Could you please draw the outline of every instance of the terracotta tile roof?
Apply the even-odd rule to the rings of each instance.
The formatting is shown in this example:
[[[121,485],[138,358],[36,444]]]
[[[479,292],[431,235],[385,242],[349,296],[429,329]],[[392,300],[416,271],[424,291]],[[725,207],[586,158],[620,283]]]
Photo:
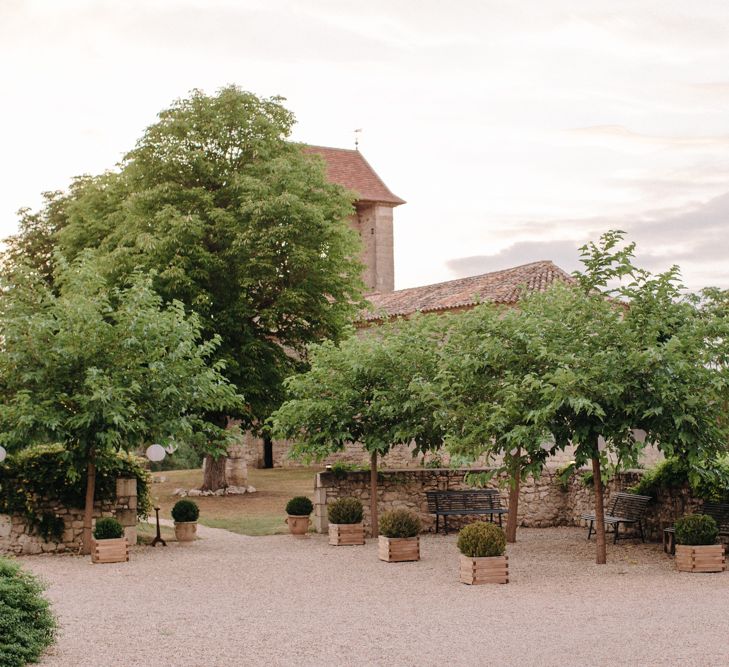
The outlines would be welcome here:
[[[373,306],[363,314],[362,321],[374,321],[389,317],[409,315],[419,311],[425,312],[457,310],[470,307],[485,301],[502,304],[515,304],[519,299],[522,287],[530,291],[543,291],[556,281],[570,282],[574,280],[564,271],[550,261],[539,261],[503,270],[419,287],[398,290],[387,293],[375,293],[365,296]]]
[[[403,204],[406,202],[393,194],[380,178],[358,150],[345,149],[315,146],[306,146],[304,150],[320,155],[325,161],[329,180],[357,193],[359,201],[377,202],[391,204],[395,206]]]

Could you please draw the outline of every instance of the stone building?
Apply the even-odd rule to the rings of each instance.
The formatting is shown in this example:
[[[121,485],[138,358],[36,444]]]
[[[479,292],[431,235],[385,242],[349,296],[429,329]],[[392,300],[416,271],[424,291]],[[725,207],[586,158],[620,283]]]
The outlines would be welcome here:
[[[357,197],[351,219],[352,227],[359,232],[363,247],[364,281],[370,292],[366,297],[373,307],[362,315],[361,326],[374,326],[385,319],[410,315],[416,312],[456,312],[471,308],[481,301],[512,305],[517,302],[524,287],[530,290],[544,290],[556,281],[571,281],[570,276],[550,261],[541,261],[499,271],[419,287],[394,290],[394,257],[393,210],[406,202],[390,190],[358,150],[311,146],[307,150],[323,157],[329,180],[356,193]],[[242,446],[236,449],[235,458],[244,458],[247,465],[254,467],[294,466],[299,464],[286,458],[289,442],[265,440],[246,433]],[[414,460],[408,447],[394,447],[383,460],[383,465],[389,467],[406,467],[422,464],[422,457]],[[365,462],[369,459],[361,446],[353,444],[344,451],[329,458],[326,462],[341,460],[356,463]]]

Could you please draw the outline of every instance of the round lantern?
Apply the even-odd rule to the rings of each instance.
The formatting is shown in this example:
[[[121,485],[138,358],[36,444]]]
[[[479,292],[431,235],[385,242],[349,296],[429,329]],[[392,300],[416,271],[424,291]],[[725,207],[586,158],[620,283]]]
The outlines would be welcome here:
[[[166,454],[165,450],[161,445],[157,444],[153,444],[148,447],[146,451],[146,456],[150,461],[154,462],[158,462],[164,459]]]

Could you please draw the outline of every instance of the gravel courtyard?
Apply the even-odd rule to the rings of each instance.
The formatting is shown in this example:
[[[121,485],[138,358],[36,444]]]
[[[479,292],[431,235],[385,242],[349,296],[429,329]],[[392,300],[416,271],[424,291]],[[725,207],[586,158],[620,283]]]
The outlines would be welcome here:
[[[594,565],[594,543],[586,544],[584,530],[571,528],[519,529],[519,544],[509,546],[511,583],[469,587],[458,582],[458,557],[454,536],[423,536],[420,563],[388,564],[377,560],[375,540],[362,547],[329,547],[324,535],[298,541],[288,536],[251,537],[200,527],[201,540],[191,545],[170,544],[167,548],[134,548],[129,564],[93,566],[87,558],[49,556],[25,557],[23,564],[45,579],[62,627],[58,642],[41,664],[46,667],[80,667],[109,664],[124,666],[341,665],[719,665],[729,664],[729,574],[678,574],[658,544],[609,544],[608,566]]]

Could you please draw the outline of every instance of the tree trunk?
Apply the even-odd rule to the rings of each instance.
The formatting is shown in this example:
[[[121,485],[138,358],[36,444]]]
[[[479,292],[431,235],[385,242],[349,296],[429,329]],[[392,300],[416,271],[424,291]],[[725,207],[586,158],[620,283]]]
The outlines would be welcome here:
[[[597,547],[596,560],[596,564],[606,564],[606,541],[604,515],[603,488],[602,483],[600,461],[599,455],[595,453],[592,458],[592,465],[595,499],[595,513],[596,543]]]
[[[521,467],[520,454],[520,449],[517,449],[517,453],[512,470],[512,478],[510,482],[508,509],[506,528],[506,537],[507,543],[516,543],[518,503],[519,499]]]
[[[370,493],[371,497],[370,502],[371,534],[373,538],[377,538],[379,534],[378,517],[378,511],[377,492],[378,484],[377,461],[377,451],[372,451],[371,456]]]
[[[91,554],[93,548],[92,527],[95,487],[95,481],[96,469],[94,452],[91,450],[87,468],[87,483],[84,512],[82,542],[82,554],[86,555]]]
[[[201,490],[206,491],[216,491],[228,487],[226,476],[226,468],[227,456],[223,454],[219,458],[215,459],[210,455],[206,453],[205,460],[205,464],[203,482]]]

